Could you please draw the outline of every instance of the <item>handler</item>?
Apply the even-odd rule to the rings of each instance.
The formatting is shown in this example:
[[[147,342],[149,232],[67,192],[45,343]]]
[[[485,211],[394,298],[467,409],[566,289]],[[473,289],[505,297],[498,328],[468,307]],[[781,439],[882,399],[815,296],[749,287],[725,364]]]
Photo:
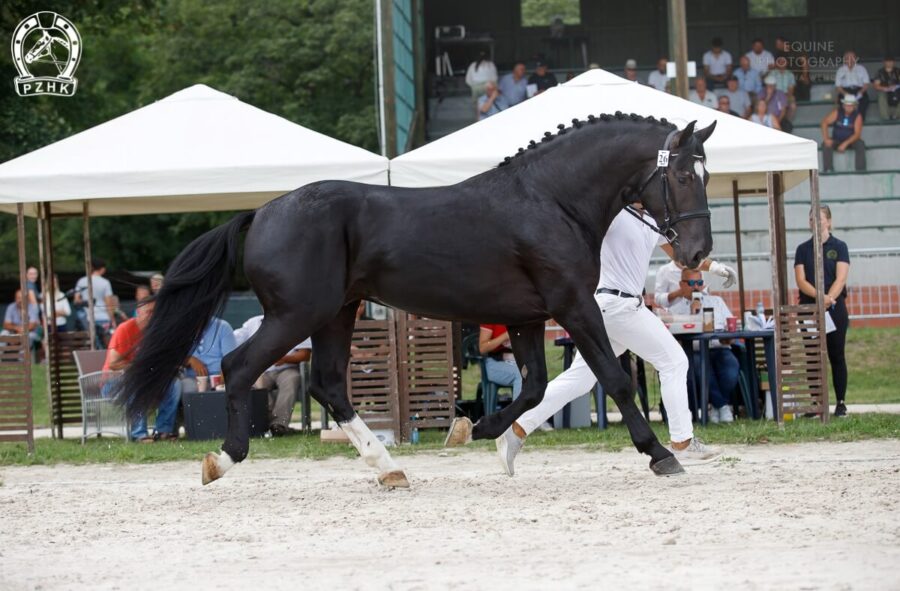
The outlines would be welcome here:
[[[644,212],[639,204],[632,204],[642,219],[624,210],[614,218],[602,243],[600,280],[595,298],[601,310],[609,341],[617,357],[629,349],[652,364],[659,372],[662,398],[667,411],[672,454],[684,465],[704,463],[712,460],[721,454],[720,450],[706,445],[694,436],[687,395],[688,360],[682,348],[666,328],[662,321],[646,308],[641,295],[654,248],[658,245],[672,258],[675,251],[657,231],[653,218]],[[568,403],[591,390],[597,380],[579,352],[570,367],[549,383],[541,403],[521,416],[496,442],[502,465],[509,476],[514,475],[514,461],[527,436]],[[738,277],[732,268],[707,259],[699,267],[725,278],[725,287],[731,286]]]

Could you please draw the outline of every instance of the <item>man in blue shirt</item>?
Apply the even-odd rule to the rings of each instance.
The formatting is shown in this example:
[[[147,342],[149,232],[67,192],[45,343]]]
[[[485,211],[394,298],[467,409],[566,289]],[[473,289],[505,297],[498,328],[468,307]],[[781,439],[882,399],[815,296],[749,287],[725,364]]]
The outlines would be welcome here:
[[[15,291],[15,301],[7,306],[4,317],[2,334],[6,335],[21,334],[21,329],[22,319],[20,306],[22,302],[22,292],[20,289]],[[37,304],[29,302],[27,305],[27,316],[28,314],[27,329],[29,332],[30,345],[34,349],[40,341],[40,337],[37,331],[39,323],[39,309]]]
[[[188,367],[185,371],[185,378],[182,385],[184,392],[196,391],[196,376],[221,375],[221,363],[224,356],[234,350],[237,346],[232,327],[229,323],[217,317],[213,317],[208,324],[195,348],[187,362]]]
[[[740,67],[733,72],[733,76],[738,80],[738,88],[750,94],[753,100],[761,94],[763,89],[762,81],[758,71],[751,68],[750,61],[747,56],[740,57]]]
[[[507,74],[500,78],[499,83],[499,92],[504,97],[511,107],[524,101],[527,97],[527,90],[528,82],[525,76],[526,72],[525,64],[517,61],[511,73]]]
[[[485,84],[485,93],[478,98],[477,103],[477,108],[478,120],[483,120],[506,109],[510,106],[505,97],[499,91],[496,84],[490,81]]]

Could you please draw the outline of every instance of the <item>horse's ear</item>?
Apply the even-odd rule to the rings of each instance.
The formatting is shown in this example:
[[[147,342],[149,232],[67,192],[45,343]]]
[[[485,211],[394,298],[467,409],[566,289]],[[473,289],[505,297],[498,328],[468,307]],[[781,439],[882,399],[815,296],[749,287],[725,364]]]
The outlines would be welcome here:
[[[695,138],[700,142],[703,143],[708,139],[713,132],[718,121],[714,120],[711,125],[694,133]]]
[[[673,150],[681,146],[686,145],[687,141],[694,132],[696,121],[691,121],[683,130],[675,134],[669,148]]]

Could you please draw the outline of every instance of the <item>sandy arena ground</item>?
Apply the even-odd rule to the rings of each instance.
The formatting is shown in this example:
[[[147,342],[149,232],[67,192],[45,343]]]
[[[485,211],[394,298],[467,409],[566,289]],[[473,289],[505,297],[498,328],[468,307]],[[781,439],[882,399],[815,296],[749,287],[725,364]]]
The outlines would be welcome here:
[[[726,460],[690,469],[687,477],[656,479],[636,452],[605,453],[582,450],[525,451],[514,479],[501,475],[495,456],[478,450],[400,457],[414,487],[407,491],[382,491],[360,459],[246,461],[210,487],[200,487],[199,461],[157,465],[3,468],[0,475],[0,590],[139,589],[488,589],[751,589],[900,589],[900,440],[884,440],[842,444],[828,443],[727,448]]]

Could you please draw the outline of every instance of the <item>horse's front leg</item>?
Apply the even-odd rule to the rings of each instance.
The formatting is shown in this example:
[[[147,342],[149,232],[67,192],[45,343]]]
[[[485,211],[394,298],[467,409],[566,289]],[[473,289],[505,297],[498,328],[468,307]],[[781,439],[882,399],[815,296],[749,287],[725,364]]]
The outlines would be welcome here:
[[[522,390],[518,398],[498,413],[484,417],[475,424],[472,433],[472,439],[497,438],[522,414],[540,403],[547,385],[547,375],[544,345],[545,326],[543,321],[535,323],[508,327],[509,334],[517,368],[523,379]]]

